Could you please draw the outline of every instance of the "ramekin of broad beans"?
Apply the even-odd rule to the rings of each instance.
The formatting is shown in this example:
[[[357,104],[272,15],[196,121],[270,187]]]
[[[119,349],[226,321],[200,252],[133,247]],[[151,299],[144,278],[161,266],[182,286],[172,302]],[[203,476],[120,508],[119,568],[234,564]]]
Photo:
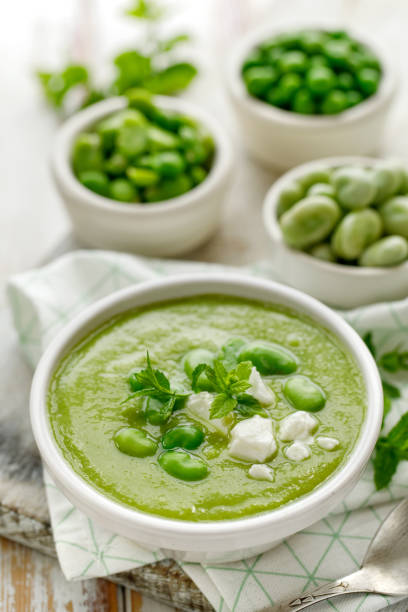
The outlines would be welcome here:
[[[282,176],[269,191],[264,202],[264,224],[273,244],[273,262],[275,270],[286,282],[334,306],[349,308],[372,302],[406,297],[408,293],[408,166],[401,161],[354,157],[324,159],[300,166]]]
[[[127,251],[156,256],[174,256],[190,251],[208,239],[218,227],[223,199],[230,180],[232,161],[231,147],[222,127],[204,111],[185,100],[162,96],[153,97],[143,90],[131,90],[125,98],[110,98],[78,113],[65,122],[57,135],[52,162],[54,178],[80,242],[93,247]]]
[[[244,142],[249,152],[264,164],[284,169],[317,158],[347,154],[352,151],[359,155],[377,152],[380,143],[385,121],[395,87],[393,70],[384,51],[373,41],[360,34],[348,30],[331,28],[327,26],[274,27],[269,25],[252,32],[238,42],[231,55],[228,74],[229,90],[242,130]]]

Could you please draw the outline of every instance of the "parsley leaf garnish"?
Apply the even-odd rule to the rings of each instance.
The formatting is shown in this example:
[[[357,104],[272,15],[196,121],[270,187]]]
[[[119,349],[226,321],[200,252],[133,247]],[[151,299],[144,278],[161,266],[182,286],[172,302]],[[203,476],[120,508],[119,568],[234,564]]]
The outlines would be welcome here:
[[[379,439],[376,448],[376,453],[374,459],[374,479],[377,490],[384,488],[390,483],[400,461],[403,460],[408,460],[408,412],[401,417],[397,424],[392,428],[388,435]]]
[[[252,386],[248,381],[253,365],[249,362],[240,362],[234,369],[227,370],[222,360],[216,359],[213,367],[206,364],[199,364],[192,373],[192,390],[198,393],[199,389],[197,385],[200,375],[204,372],[207,378],[210,382],[214,390],[217,394],[212,402],[210,410],[210,419],[222,418],[234,410],[244,416],[250,416],[254,414],[265,414],[258,400],[245,392]]]
[[[175,391],[171,389],[170,383],[166,375],[161,371],[152,367],[148,351],[146,357],[147,367],[131,374],[128,380],[132,390],[131,394],[121,403],[127,402],[130,400],[141,397],[150,397],[159,400],[162,404],[162,412],[165,419],[169,418],[173,411],[175,404],[178,399],[185,399],[189,394]]]

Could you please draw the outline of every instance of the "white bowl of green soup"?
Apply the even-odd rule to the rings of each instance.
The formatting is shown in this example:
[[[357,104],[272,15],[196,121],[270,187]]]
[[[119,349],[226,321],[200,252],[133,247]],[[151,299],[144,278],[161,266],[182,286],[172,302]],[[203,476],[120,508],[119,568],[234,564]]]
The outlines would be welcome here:
[[[164,549],[167,555],[190,561],[217,561],[241,559],[263,551],[326,515],[355,485],[371,455],[382,421],[382,390],[375,363],[360,337],[338,315],[314,299],[277,283],[231,275],[202,275],[153,281],[117,292],[87,309],[64,329],[47,350],[36,369],[31,396],[31,418],[35,438],[45,464],[56,483],[72,503],[103,526],[151,549]]]

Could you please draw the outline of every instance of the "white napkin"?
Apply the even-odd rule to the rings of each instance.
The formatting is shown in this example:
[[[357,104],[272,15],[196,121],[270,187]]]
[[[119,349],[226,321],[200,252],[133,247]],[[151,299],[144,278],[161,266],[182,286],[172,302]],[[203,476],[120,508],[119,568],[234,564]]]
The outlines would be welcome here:
[[[275,549],[248,560],[218,565],[184,563],[183,567],[204,593],[218,612],[253,612],[269,604],[278,602],[351,572],[357,569],[377,528],[398,499],[406,495],[408,487],[408,462],[401,462],[390,488],[375,492],[371,464],[367,469],[360,482],[337,510],[318,523],[288,539]],[[226,271],[232,269],[219,265],[143,259],[129,255],[100,251],[77,251],[61,257],[45,267],[15,276],[9,282],[8,295],[21,348],[34,367],[46,346],[64,324],[90,303],[116,290],[157,276],[202,271]],[[74,580],[107,575],[131,569],[164,558],[161,551],[149,552],[127,539],[102,529],[73,506],[56,487],[49,476],[44,474],[48,502],[59,561],[66,578]],[[408,347],[408,300],[375,305],[341,313],[360,334],[374,329],[374,341],[379,351],[386,351],[398,345]],[[360,612],[373,611],[387,608],[396,599],[372,595],[352,595],[316,605],[316,612],[331,609]],[[386,422],[386,432],[397,422],[404,411],[408,394],[408,381],[394,375],[389,382],[397,383],[402,393],[401,399],[395,401]],[[239,269],[242,273],[273,278],[267,263],[259,263],[253,266]]]

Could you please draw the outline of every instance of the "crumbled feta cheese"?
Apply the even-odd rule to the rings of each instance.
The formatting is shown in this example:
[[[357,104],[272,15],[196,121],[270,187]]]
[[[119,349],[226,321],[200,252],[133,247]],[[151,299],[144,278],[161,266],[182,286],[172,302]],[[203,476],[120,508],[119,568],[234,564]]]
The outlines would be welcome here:
[[[267,480],[273,482],[274,480],[274,473],[271,467],[261,464],[253,464],[249,469],[248,473],[251,478],[258,480]]]
[[[338,440],[334,438],[322,436],[318,436],[316,440],[317,445],[326,450],[332,450],[336,448],[339,444]]]
[[[301,461],[311,456],[311,452],[309,446],[305,443],[299,440],[297,440],[284,450],[287,457],[291,460],[296,461]]]
[[[210,419],[210,409],[213,397],[209,392],[201,392],[197,394],[190,395],[186,403],[186,411],[190,416],[203,424],[208,430],[220,433],[225,436],[228,434],[230,428],[228,424],[229,419],[225,417],[221,418]]]
[[[275,396],[272,390],[268,387],[264,383],[261,376],[255,367],[253,367],[248,381],[251,385],[247,392],[260,402],[261,404],[270,406],[275,404]]]
[[[310,442],[311,433],[316,427],[318,423],[316,419],[306,411],[297,411],[289,415],[282,420],[280,424],[279,434],[279,438],[283,441],[301,440]]]
[[[276,450],[276,444],[272,430],[272,420],[255,415],[254,417],[241,421],[231,430],[231,442],[229,448],[229,454],[234,457],[246,461],[264,463]]]

